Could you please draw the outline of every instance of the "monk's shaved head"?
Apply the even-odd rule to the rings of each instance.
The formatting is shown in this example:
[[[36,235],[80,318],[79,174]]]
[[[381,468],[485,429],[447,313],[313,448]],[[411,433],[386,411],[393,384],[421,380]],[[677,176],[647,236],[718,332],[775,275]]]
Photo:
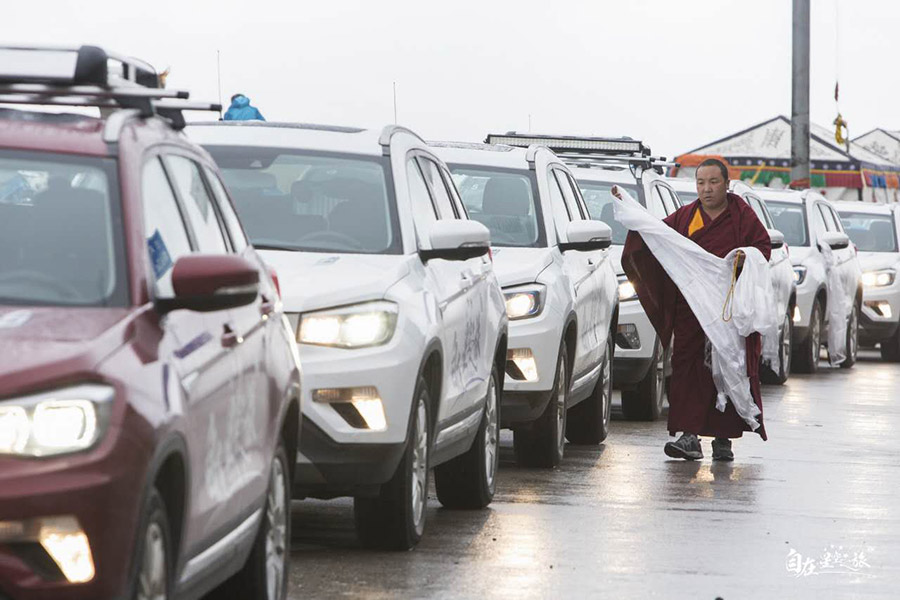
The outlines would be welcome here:
[[[697,168],[696,179],[698,197],[704,209],[714,217],[727,207],[728,170],[724,163],[716,159],[707,159]]]

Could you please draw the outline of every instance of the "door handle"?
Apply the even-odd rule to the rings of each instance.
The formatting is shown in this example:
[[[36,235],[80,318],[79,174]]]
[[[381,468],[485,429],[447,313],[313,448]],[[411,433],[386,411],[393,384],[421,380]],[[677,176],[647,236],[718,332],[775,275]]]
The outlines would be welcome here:
[[[261,298],[262,302],[260,306],[260,313],[264,316],[268,316],[272,314],[275,310],[275,305],[274,301],[270,300],[266,295],[262,295]]]
[[[234,348],[243,342],[243,338],[232,329],[229,325],[225,325],[221,340],[222,346],[225,348]]]
[[[588,270],[591,272],[595,271],[598,267],[599,266],[592,258],[588,258],[587,260]]]

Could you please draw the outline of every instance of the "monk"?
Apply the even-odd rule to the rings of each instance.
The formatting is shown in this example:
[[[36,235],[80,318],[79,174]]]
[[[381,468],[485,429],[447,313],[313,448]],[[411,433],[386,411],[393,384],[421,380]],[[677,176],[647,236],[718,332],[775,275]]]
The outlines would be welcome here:
[[[667,346],[674,331],[674,343],[669,399],[668,429],[671,437],[682,431],[680,439],[665,444],[664,451],[670,457],[691,460],[701,459],[703,455],[699,436],[712,437],[713,461],[733,461],[732,440],[751,428],[738,414],[729,400],[723,413],[715,408],[717,393],[710,368],[708,344],[704,333],[686,301],[636,232],[628,232],[622,259],[624,271],[635,288],[640,301],[663,344]],[[722,258],[738,247],[757,247],[768,260],[772,244],[767,231],[750,206],[739,196],[728,192],[728,171],[725,163],[709,158],[698,167],[696,175],[698,199],[671,214],[664,222],[712,254]],[[757,332],[746,338],[746,361],[753,399],[762,411],[759,375],[761,339]],[[760,413],[758,433],[764,441],[767,437]],[[738,255],[739,266],[743,264],[743,255]]]

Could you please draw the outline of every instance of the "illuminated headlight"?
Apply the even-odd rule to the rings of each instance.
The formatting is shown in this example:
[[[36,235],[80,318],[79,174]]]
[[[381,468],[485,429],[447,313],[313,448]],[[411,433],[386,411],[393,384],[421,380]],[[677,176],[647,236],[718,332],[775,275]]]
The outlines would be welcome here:
[[[865,272],[862,276],[862,281],[865,287],[885,287],[894,283],[896,276],[896,272],[892,269],[884,269],[884,270]]]
[[[796,266],[793,268],[794,276],[794,280],[797,285],[801,285],[805,280],[807,272],[807,268],[804,266]]]
[[[109,385],[85,384],[68,388],[0,402],[0,454],[38,457],[51,456],[81,451],[90,448],[101,438],[108,420],[110,404],[115,392]]]
[[[518,349],[509,349],[507,353],[507,365],[506,372],[512,379],[520,381],[536,382],[539,378],[535,359],[532,350],[528,348],[522,348]]]
[[[543,307],[543,301],[545,293],[545,286],[536,284],[525,288],[504,290],[506,305],[507,316],[511,320],[530,318],[539,315]]]
[[[398,309],[395,303],[384,301],[375,301],[339,308],[309,313],[301,315],[297,336],[297,341],[303,344],[318,345],[351,349],[382,345],[390,341],[396,328]]]
[[[637,293],[633,284],[624,275],[618,276],[618,296],[620,301],[627,301],[637,299]]]
[[[351,426],[376,431],[384,431],[386,427],[386,418],[382,400],[376,388],[372,386],[351,388],[330,388],[313,390],[312,397],[315,402],[330,404]],[[349,414],[343,409],[352,406],[356,414]]]

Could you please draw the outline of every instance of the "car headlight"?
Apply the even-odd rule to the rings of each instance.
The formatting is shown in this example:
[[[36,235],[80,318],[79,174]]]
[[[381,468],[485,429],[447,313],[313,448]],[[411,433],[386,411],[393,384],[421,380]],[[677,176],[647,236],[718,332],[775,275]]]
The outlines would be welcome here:
[[[92,447],[102,436],[108,423],[109,410],[114,391],[111,386],[95,384],[85,384],[24,397],[0,401],[0,454],[36,457],[52,456],[82,451]]]
[[[618,293],[619,301],[627,301],[637,299],[637,293],[633,284],[623,275],[618,276]]]
[[[506,290],[503,291],[505,298],[507,316],[511,320],[515,320],[535,317],[539,315],[543,308],[545,293],[545,286],[538,284],[534,284],[526,287]]]
[[[801,285],[805,280],[807,272],[807,268],[804,266],[793,266],[794,280],[797,285]]]
[[[344,307],[308,313],[301,315],[297,335],[297,341],[302,344],[316,345],[352,349],[382,345],[390,341],[396,328],[398,309],[396,303],[385,301],[373,301]]]
[[[884,270],[865,272],[862,276],[862,282],[865,287],[885,287],[893,284],[896,278],[896,271],[892,269],[882,269]]]

